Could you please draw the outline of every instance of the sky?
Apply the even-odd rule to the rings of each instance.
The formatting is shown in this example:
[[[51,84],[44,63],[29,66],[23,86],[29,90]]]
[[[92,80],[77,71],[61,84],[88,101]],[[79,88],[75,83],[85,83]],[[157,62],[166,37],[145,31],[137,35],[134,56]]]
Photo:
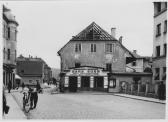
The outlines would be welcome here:
[[[49,66],[55,68],[60,68],[60,58],[57,53],[72,37],[76,35],[94,21],[96,23],[105,30],[111,34],[111,28],[114,27],[116,28],[116,36],[117,40],[120,36],[123,36],[123,45],[131,51],[136,50],[139,55],[146,56],[152,56],[153,48],[153,1],[151,0],[94,0],[54,0],[56,1],[51,0],[49,1],[5,1],[4,3],[7,7],[11,9],[17,20],[19,24],[18,28],[17,43],[17,57],[21,54],[27,57],[30,55],[34,57],[36,56],[44,59]]]

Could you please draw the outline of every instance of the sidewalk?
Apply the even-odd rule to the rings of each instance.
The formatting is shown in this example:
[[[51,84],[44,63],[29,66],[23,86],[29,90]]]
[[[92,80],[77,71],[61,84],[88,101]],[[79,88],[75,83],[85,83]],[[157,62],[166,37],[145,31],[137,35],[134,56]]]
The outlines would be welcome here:
[[[6,93],[7,105],[10,107],[9,112],[8,114],[4,114],[3,119],[27,119],[27,118],[19,106],[14,99],[11,92],[10,94],[8,93]]]
[[[151,98],[138,96],[126,94],[120,94],[114,93],[113,95],[122,97],[126,97],[127,98],[140,100],[145,101],[158,103],[162,104],[166,104],[166,100],[160,100],[155,98]]]

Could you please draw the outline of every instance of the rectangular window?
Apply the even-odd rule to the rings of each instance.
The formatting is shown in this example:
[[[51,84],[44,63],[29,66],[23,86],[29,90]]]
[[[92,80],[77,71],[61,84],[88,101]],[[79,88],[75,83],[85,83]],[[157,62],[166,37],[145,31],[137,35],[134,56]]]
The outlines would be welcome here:
[[[81,52],[81,44],[75,44],[75,52]]]
[[[113,48],[112,50],[113,46],[112,44],[106,44],[105,48],[106,52],[112,52]]]
[[[91,44],[91,52],[96,52],[96,44]]]
[[[17,57],[16,51],[15,49],[15,62],[16,60],[16,55]]]
[[[167,33],[167,20],[165,20],[164,23],[164,33]]]
[[[156,37],[160,36],[161,34],[161,23],[157,25],[156,32]]]
[[[75,63],[75,68],[76,68],[80,67],[80,63]]]
[[[106,70],[110,72],[112,71],[112,65],[109,63],[107,63],[106,66]]]
[[[156,57],[159,57],[160,55],[160,46],[157,46],[156,49]]]
[[[136,66],[136,61],[133,61],[132,64],[132,66]]]
[[[157,68],[154,70],[156,71],[155,80],[159,80],[160,78],[160,70],[161,69]]]
[[[166,73],[166,67],[163,67],[163,73]]]
[[[167,54],[167,44],[164,44],[164,56],[168,55]]]
[[[158,13],[161,12],[161,2],[158,2],[158,6],[157,7]]]
[[[3,57],[5,60],[5,49],[4,47],[3,53]]]
[[[5,24],[3,27],[3,36],[5,39]]]
[[[8,58],[6,59],[10,60],[10,49],[8,49]]]
[[[10,27],[8,27],[8,39],[10,39]]]
[[[15,42],[17,39],[17,31],[15,29]]]

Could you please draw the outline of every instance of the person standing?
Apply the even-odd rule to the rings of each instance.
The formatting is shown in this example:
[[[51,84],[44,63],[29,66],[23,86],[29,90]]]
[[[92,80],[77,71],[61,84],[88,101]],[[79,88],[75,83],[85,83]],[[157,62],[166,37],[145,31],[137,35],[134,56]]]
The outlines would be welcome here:
[[[24,81],[22,84],[22,91],[23,91],[25,86]]]
[[[164,100],[165,98],[165,94],[166,90],[165,85],[162,80],[161,82],[158,89],[158,96],[160,100]]]
[[[10,81],[9,79],[8,86],[8,92],[9,94],[12,87],[11,79]]]

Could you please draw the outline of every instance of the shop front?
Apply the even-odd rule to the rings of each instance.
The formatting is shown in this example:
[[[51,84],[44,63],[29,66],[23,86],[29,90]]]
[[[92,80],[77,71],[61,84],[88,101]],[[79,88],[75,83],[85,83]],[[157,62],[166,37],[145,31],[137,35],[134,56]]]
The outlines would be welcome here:
[[[66,73],[65,75],[64,82],[64,88],[65,90],[70,92],[85,91],[106,91],[107,93],[108,85],[108,78],[107,71],[103,71],[103,68],[98,67],[94,67],[84,66],[85,67],[73,68],[69,69]]]

